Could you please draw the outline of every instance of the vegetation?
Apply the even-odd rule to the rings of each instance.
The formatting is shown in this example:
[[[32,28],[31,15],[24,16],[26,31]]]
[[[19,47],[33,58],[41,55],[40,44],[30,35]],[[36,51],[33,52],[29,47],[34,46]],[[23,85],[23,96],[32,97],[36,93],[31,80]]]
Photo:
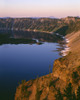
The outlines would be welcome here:
[[[77,90],[77,95],[74,90],[73,92],[73,88],[71,83],[70,82],[66,88],[65,89],[63,94],[60,90],[60,89],[57,90],[57,94],[55,96],[56,100],[64,100],[65,97],[65,100],[80,100],[80,85]]]
[[[47,95],[43,100],[48,100],[48,99]]]
[[[74,83],[78,83],[79,77],[79,75],[77,71],[76,71],[72,73],[72,78]]]
[[[23,80],[22,79],[21,84],[25,84],[26,82],[26,80]]]
[[[45,32],[57,32],[63,35],[65,35],[71,32],[73,32],[73,28],[76,32],[77,30],[78,32],[80,23],[80,18],[74,17],[67,17],[67,22],[65,17],[65,19],[57,19],[43,18],[36,19],[28,18],[16,18],[12,19],[14,18],[0,19],[0,30],[13,30],[11,29],[19,31],[23,30],[21,31],[28,31],[26,30],[30,31],[34,31]]]
[[[22,97],[20,98],[29,98],[29,97],[31,94],[33,92],[27,89],[33,84],[25,85],[26,81],[24,80],[22,80],[22,84],[21,89]]]
[[[55,79],[57,80],[50,81],[49,87],[53,86],[55,89],[55,83],[60,79]]]
[[[11,39],[10,34],[0,34],[0,45],[5,44],[25,44],[32,43],[36,43],[36,41],[31,39],[21,39],[23,38],[19,39],[12,38]]]
[[[42,90],[39,90],[37,87],[36,96],[36,100],[40,100],[40,97],[42,93]]]
[[[70,82],[64,91],[64,95],[67,99],[68,100],[72,100],[73,96],[72,93],[72,84]]]
[[[23,99],[24,97],[27,98],[28,98],[32,92],[27,90],[28,88],[28,86],[22,85],[22,89],[21,90]]]
[[[60,58],[59,57],[59,61],[61,61],[61,62],[66,60],[66,58],[64,57]]]
[[[77,100],[80,100],[80,85],[77,90]]]
[[[68,30],[68,26],[64,26],[62,27],[56,31],[55,32],[60,34],[64,36],[64,35],[68,34],[65,32]]]
[[[63,100],[63,96],[61,92],[60,93],[60,88],[59,90],[58,88],[57,93],[55,96],[56,100]]]
[[[78,31],[80,28],[80,22],[78,21],[74,22],[76,23],[70,23],[69,26],[68,31],[67,29],[66,33],[70,33],[74,31]],[[73,31],[73,29],[74,29],[74,30]]]

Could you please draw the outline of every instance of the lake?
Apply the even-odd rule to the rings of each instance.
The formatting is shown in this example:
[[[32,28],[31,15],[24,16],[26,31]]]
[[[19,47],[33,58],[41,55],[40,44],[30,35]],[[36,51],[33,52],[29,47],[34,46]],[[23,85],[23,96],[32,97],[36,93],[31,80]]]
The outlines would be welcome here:
[[[14,100],[14,96],[16,89],[16,87],[20,84],[17,84],[23,80],[27,80],[25,81],[29,80],[34,79],[40,76],[44,75],[49,74],[49,66],[51,66],[51,71],[52,73],[53,63],[54,61],[60,57],[62,56],[59,55],[59,51],[57,51],[57,48],[59,48],[58,43],[56,43],[44,41],[43,44],[39,45],[35,43],[33,44],[4,44],[0,45],[0,99],[3,100]],[[17,38],[19,37],[15,35]]]

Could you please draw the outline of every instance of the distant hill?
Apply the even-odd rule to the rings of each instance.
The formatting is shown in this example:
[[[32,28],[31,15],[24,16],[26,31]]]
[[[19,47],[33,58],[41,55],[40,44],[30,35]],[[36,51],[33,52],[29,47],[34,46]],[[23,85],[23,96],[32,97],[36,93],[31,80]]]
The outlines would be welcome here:
[[[8,19],[12,17],[10,17],[0,17],[0,19]]]
[[[34,31],[45,32],[50,33],[59,32],[59,33],[64,35],[67,34],[67,33],[72,31],[72,26],[74,29],[76,24],[77,25],[75,30],[76,30],[80,29],[78,27],[80,20],[80,18],[78,17],[68,17],[59,19],[53,18],[55,17],[51,18],[52,17],[48,18],[35,18],[37,17],[33,18],[9,18],[5,17],[7,18],[0,18],[0,30],[15,30],[30,31]]]

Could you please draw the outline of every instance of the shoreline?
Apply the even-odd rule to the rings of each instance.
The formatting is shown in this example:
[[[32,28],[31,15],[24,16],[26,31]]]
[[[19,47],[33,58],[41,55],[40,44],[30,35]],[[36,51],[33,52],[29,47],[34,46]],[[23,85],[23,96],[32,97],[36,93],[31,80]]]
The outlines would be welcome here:
[[[65,38],[64,41],[65,41],[65,45],[63,45],[63,50],[61,50],[61,52],[62,56],[66,56],[70,50],[70,47],[68,45],[70,41],[68,40],[70,39]]]
[[[34,30],[36,29],[33,30],[27,29],[26,30],[20,29],[22,30],[14,29],[7,29],[5,28],[1,29],[0,27],[0,31],[18,31],[31,32],[40,32],[44,33],[53,34],[53,32],[45,31]]]
[[[66,78],[66,72],[64,72],[65,70],[63,69],[66,69],[64,65],[62,66],[60,59],[58,57],[58,60],[57,58],[53,64],[54,71],[53,69],[52,72],[52,73],[45,75],[35,79],[34,82],[31,80],[28,81],[24,83],[24,85],[24,86],[28,86],[29,83],[31,83],[31,86],[27,89],[31,89],[31,93],[32,92],[29,96],[29,98],[32,98],[34,93],[34,99],[37,92],[38,93],[40,91],[42,91],[43,94],[45,92],[41,89],[45,86],[46,88],[47,89],[44,88],[47,93],[54,93],[50,96],[52,96],[52,99],[51,100],[54,98],[55,98],[53,94],[55,94],[55,92],[53,92],[50,90],[50,86],[52,86],[52,82],[54,84],[53,87],[55,90],[54,86],[57,87],[57,82],[61,82],[61,84],[59,84],[60,89],[66,86],[66,81],[65,76]],[[65,55],[66,56],[70,50],[70,47],[68,47],[69,42],[70,42],[68,38],[63,37],[65,36],[60,35],[63,39],[62,43],[61,41],[62,49],[59,51],[62,53],[62,57],[63,59]],[[15,100],[17,100],[17,98],[22,98],[19,96],[24,95],[18,91],[21,91],[22,87],[21,86],[23,85],[22,83],[21,85],[20,84],[16,90],[15,96]],[[39,89],[38,86],[39,84],[41,87]],[[38,91],[36,91],[36,89],[37,87],[38,89]],[[20,95],[16,95],[19,93],[20,93]],[[32,90],[35,89],[35,92]],[[45,84],[45,82],[46,83],[46,87]],[[64,61],[66,61],[65,59]],[[63,76],[62,74],[63,72]],[[55,85],[54,83],[55,81]],[[36,85],[37,83],[38,85]],[[41,96],[40,97],[41,99]]]
[[[60,33],[56,33],[56,35],[61,37],[62,39],[63,37],[63,43],[61,47],[63,48],[60,50],[60,54],[64,57],[64,56],[68,56],[67,55],[70,50],[70,47],[68,45],[70,41],[68,41],[70,40],[64,37],[65,36],[58,34]]]

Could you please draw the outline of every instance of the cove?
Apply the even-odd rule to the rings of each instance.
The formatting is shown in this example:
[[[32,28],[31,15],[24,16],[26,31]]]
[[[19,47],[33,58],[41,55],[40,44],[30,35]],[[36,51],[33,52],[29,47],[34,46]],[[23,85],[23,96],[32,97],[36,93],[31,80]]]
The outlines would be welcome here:
[[[4,44],[0,45],[0,96],[1,100],[14,100],[14,95],[19,82],[23,81],[21,80],[26,80],[26,81],[37,78],[38,77],[48,74],[49,74],[49,66],[51,66],[51,72],[52,70],[54,61],[60,57],[62,56],[59,55],[59,51],[57,51],[57,48],[59,48],[58,43],[49,42],[45,41],[47,42],[42,42],[44,43],[40,45],[34,44]]]

